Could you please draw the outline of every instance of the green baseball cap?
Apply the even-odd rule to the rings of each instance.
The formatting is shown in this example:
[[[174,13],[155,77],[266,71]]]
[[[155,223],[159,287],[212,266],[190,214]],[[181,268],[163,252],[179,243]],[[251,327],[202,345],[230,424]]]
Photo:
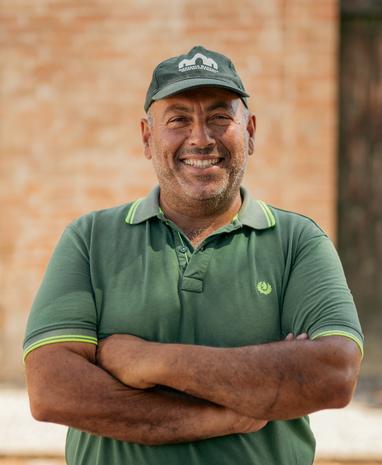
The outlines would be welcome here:
[[[144,108],[146,113],[153,101],[162,99],[189,89],[208,86],[219,87],[229,90],[239,95],[246,107],[247,105],[246,98],[250,96],[246,91],[238,74],[231,60],[222,54],[209,50],[201,46],[195,46],[186,54],[167,59],[159,64],[154,70],[151,82],[147,92]]]

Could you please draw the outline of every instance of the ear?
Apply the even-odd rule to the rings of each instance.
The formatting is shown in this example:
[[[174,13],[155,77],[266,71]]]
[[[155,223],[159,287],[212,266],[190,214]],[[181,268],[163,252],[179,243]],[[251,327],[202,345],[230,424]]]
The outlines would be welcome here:
[[[249,137],[248,144],[248,149],[249,155],[253,155],[255,148],[255,141],[256,123],[256,119],[255,115],[251,114],[250,114],[248,118],[247,129]]]
[[[148,118],[142,118],[140,123],[142,140],[144,147],[144,154],[147,159],[151,159],[152,158],[150,146],[151,131],[149,123],[147,119]]]

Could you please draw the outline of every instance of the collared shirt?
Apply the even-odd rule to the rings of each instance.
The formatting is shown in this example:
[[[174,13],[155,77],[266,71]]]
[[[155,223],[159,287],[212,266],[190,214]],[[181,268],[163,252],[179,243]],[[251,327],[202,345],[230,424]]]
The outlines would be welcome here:
[[[196,249],[176,225],[165,217],[159,205],[157,187],[144,199],[118,207],[91,213],[78,219],[66,229],[54,253],[30,314],[24,347],[25,355],[43,345],[67,341],[78,341],[96,344],[98,340],[116,333],[127,333],[149,340],[168,343],[174,342],[219,347],[234,347],[280,341],[290,332],[297,334],[307,332],[311,339],[327,335],[342,335],[355,341],[361,349],[363,338],[353,301],[334,247],[323,231],[310,219],[297,214],[270,207],[263,202],[252,199],[245,190],[241,190],[243,202],[240,210],[230,223],[211,234]],[[269,422],[262,430],[255,433],[227,436],[184,444],[156,446],[146,446],[97,437],[71,428],[67,440],[67,460],[69,465],[148,464],[163,465],[245,464],[306,465],[313,462],[314,440],[306,417],[294,420]]]

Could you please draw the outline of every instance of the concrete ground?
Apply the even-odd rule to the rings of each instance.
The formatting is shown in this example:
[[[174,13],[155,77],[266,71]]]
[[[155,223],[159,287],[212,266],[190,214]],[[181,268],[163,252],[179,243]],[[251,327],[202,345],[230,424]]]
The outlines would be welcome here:
[[[0,465],[66,465],[63,458],[38,458],[16,457],[0,457]],[[374,462],[366,461],[358,462],[350,461],[323,461],[317,460],[314,465],[381,465],[382,461]]]
[[[317,440],[317,465],[357,464],[368,465],[382,464],[382,408],[372,408],[357,401],[353,401],[347,408],[339,410],[329,410],[318,412],[310,416],[312,428]],[[1,414],[0,431],[0,465],[64,465],[63,458],[66,428],[58,425],[40,423],[35,421],[30,415],[26,390],[2,389],[0,391],[0,410]]]

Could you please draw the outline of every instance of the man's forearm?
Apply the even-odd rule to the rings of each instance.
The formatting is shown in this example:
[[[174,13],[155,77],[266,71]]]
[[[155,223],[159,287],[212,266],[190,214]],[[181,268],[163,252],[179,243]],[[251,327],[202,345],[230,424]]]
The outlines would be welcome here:
[[[131,336],[115,335],[101,349],[101,357],[107,368],[126,384],[138,387],[139,383],[162,384],[173,388],[230,408],[240,413],[267,420],[295,418],[325,408],[340,407],[346,405],[351,397],[358,373],[360,357],[358,349],[352,341],[342,337],[328,337],[313,341],[305,340],[283,341],[269,344],[249,346],[238,348],[219,348],[191,345],[150,343]],[[111,357],[107,355],[118,351],[118,356]]]
[[[269,420],[295,418],[325,408],[343,407],[349,402],[354,388],[358,373],[360,356],[358,349],[352,341],[341,337],[333,337],[315,341],[278,342],[270,344],[230,349],[180,345],[162,346],[158,353],[163,362],[158,381],[174,388],[201,398],[224,405],[237,411],[255,417]]]
[[[46,346],[39,349],[29,355],[27,362],[27,373],[32,412],[37,420],[61,423],[93,434],[131,442],[153,445],[191,441],[240,432],[254,431],[264,426],[263,422],[256,423],[252,419],[241,417],[228,409],[191,396],[167,392],[162,392],[157,389],[144,391],[130,388],[122,384],[107,373],[77,353],[69,350]]]

